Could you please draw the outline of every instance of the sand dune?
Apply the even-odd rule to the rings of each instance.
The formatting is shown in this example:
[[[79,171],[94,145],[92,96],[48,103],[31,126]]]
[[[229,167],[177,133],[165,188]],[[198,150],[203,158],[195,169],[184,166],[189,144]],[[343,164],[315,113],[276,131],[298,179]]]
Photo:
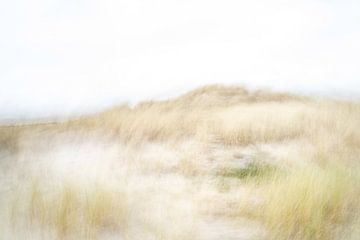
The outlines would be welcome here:
[[[360,232],[360,174],[360,103],[295,96],[289,94],[264,91],[251,92],[239,87],[207,86],[171,100],[141,103],[133,107],[121,106],[93,115],[58,123],[21,125],[0,127],[0,215],[0,239],[124,239],[128,240],[145,239],[179,240],[316,239],[357,239]]]

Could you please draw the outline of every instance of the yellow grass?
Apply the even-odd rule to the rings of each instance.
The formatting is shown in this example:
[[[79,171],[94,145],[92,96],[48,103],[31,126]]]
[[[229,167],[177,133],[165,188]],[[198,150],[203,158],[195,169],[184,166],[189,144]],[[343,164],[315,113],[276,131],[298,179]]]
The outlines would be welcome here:
[[[357,221],[360,213],[358,203],[360,196],[359,186],[360,182],[359,174],[355,171],[338,166],[328,166],[324,168],[319,168],[315,166],[306,166],[306,167],[289,172],[286,177],[280,177],[272,181],[266,187],[264,201],[259,209],[258,218],[262,220],[269,230],[269,239],[346,239],[347,231],[348,226]]]
[[[13,231],[22,231],[19,227],[24,225],[31,229],[39,228],[48,233],[39,239],[104,239],[101,234],[109,233],[125,239],[193,239],[192,235],[191,220],[187,223],[181,223],[185,220],[181,214],[168,207],[167,199],[162,199],[161,209],[157,209],[157,206],[152,206],[152,202],[157,197],[138,191],[143,187],[136,187],[129,189],[124,182],[118,182],[114,185],[108,182],[98,183],[86,189],[81,185],[76,184],[76,181],[72,180],[58,186],[49,186],[48,183],[40,183],[36,182],[23,187],[22,189],[11,194],[19,200],[8,203],[12,210],[11,219]],[[29,234],[29,237],[37,238]],[[167,222],[170,218],[172,222]],[[178,201],[174,199],[170,201]]]
[[[0,238],[29,239],[105,239],[112,237],[129,240],[146,239],[178,240],[195,239],[222,239],[225,233],[242,229],[236,236],[249,230],[250,239],[311,239],[320,240],[343,239],[356,240],[360,231],[360,211],[358,201],[360,197],[360,103],[310,98],[262,90],[253,92],[237,87],[209,86],[198,89],[172,100],[144,102],[133,107],[121,106],[94,115],[57,123],[0,127],[0,205]],[[222,230],[211,225],[219,220],[223,224],[235,223],[237,227],[231,230]],[[256,221],[255,228],[240,228],[245,218],[248,222]],[[219,229],[219,235],[207,236],[212,228]]]
[[[13,208],[12,219],[12,225],[17,226],[26,217],[25,221],[33,227],[39,226],[45,229],[54,230],[57,236],[77,235],[84,237],[94,237],[102,228],[117,227],[126,227],[126,217],[128,208],[126,194],[114,190],[116,189],[109,190],[102,188],[105,186],[95,186],[88,190],[83,189],[79,186],[74,185],[74,183],[65,183],[60,186],[48,186],[46,183],[34,182],[21,191],[14,192],[17,198],[21,198],[21,200],[14,201],[9,205]],[[19,201],[22,201],[23,206],[19,207]]]

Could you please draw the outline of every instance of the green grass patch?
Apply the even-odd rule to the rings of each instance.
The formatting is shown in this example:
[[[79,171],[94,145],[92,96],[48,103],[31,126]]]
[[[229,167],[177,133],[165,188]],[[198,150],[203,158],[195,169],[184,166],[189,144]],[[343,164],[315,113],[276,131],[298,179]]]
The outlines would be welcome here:
[[[227,178],[232,178],[244,180],[254,179],[258,180],[265,179],[271,176],[275,173],[279,171],[279,168],[273,165],[266,163],[262,161],[254,161],[247,164],[243,167],[239,167],[225,168],[221,169],[218,173],[219,176]]]

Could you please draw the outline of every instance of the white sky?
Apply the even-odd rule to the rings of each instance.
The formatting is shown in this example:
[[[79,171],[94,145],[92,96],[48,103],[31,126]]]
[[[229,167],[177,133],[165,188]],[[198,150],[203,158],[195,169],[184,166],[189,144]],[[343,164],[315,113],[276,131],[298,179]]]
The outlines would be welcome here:
[[[331,94],[346,94],[360,97],[360,0],[305,0],[301,1],[269,0],[112,0],[0,0],[0,119],[28,116],[42,117],[57,114],[65,114],[96,109],[120,102],[130,102],[177,93],[207,83],[235,83],[252,87],[267,87],[279,89]]]

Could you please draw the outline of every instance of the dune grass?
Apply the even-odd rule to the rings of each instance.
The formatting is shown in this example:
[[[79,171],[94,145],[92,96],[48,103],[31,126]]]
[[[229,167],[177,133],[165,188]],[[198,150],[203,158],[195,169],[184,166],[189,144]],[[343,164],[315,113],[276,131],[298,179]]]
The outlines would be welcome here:
[[[209,86],[198,89],[172,100],[144,102],[132,107],[122,106],[93,115],[58,123],[0,127],[0,135],[1,178],[0,199],[3,223],[8,221],[16,233],[25,228],[36,229],[50,234],[40,239],[107,239],[102,234],[113,234],[121,239],[178,240],[196,239],[202,228],[195,223],[204,216],[199,216],[200,209],[207,207],[205,213],[214,217],[222,214],[234,221],[240,218],[250,218],[266,228],[266,236],[260,239],[331,240],[356,240],[360,229],[360,209],[358,201],[360,197],[360,104],[355,102],[337,101],[329,99],[316,99],[266,91],[251,92],[238,87]],[[38,166],[37,159],[48,153],[44,150],[58,147],[62,144],[77,144],[94,136],[105,136],[106,141],[114,143],[118,151],[111,161],[100,161],[99,171],[104,168],[108,170],[100,183],[92,184],[94,176],[90,174],[86,185],[78,179],[55,181],[49,176],[31,175]],[[67,167],[74,172],[86,170],[94,163],[85,159],[80,167],[71,161]],[[0,236],[6,239],[10,231],[6,224],[0,224]],[[226,191],[218,190],[216,184],[220,178],[227,185]],[[28,156],[35,162],[21,165]],[[197,203],[207,195],[211,195],[207,202]],[[253,149],[260,149],[267,153],[258,155]],[[49,163],[43,171],[50,167],[53,160],[49,154]],[[136,185],[127,183],[128,176]],[[55,173],[60,174],[60,169],[55,169]],[[62,135],[61,140],[53,140]]]
[[[54,186],[36,181],[21,190],[13,193],[17,200],[10,203],[12,209],[12,223],[15,227],[24,222],[34,227],[39,226],[50,231],[54,231],[56,236],[61,237],[72,236],[72,235],[84,238],[95,239],[96,235],[103,230],[108,228],[113,229],[122,228],[126,229],[126,220],[129,215],[129,208],[126,194],[115,189],[106,189],[108,185],[96,185],[87,190],[80,186],[77,186],[73,181],[69,182],[65,182],[59,186]],[[22,218],[26,215],[26,219]]]
[[[341,166],[336,165],[323,168],[312,166],[308,166],[291,171],[285,177],[281,176],[273,180],[267,185],[264,194],[264,201],[259,209],[258,218],[262,220],[269,231],[269,239],[301,239],[305,240],[316,239],[346,239],[346,232],[352,224],[358,220],[360,207],[358,203],[360,196],[360,177],[358,172],[359,168],[353,169],[347,169]]]
[[[8,204],[11,211],[11,226],[10,235],[16,235],[16,231],[23,231],[24,226],[30,229],[42,229],[42,236],[28,234],[28,238],[41,239],[106,239],[106,236],[124,239],[177,239],[192,240],[196,236],[191,226],[194,220],[184,222],[185,217],[194,217],[185,211],[178,211],[171,209],[168,201],[175,202],[179,200],[171,199],[164,193],[161,205],[157,206],[156,198],[158,194],[153,195],[156,191],[149,192],[147,187],[141,186],[129,188],[122,182],[111,183],[107,182],[99,182],[85,188],[82,184],[78,184],[73,180],[68,180],[59,185],[49,182],[45,183],[36,181],[12,192],[13,199]]]

